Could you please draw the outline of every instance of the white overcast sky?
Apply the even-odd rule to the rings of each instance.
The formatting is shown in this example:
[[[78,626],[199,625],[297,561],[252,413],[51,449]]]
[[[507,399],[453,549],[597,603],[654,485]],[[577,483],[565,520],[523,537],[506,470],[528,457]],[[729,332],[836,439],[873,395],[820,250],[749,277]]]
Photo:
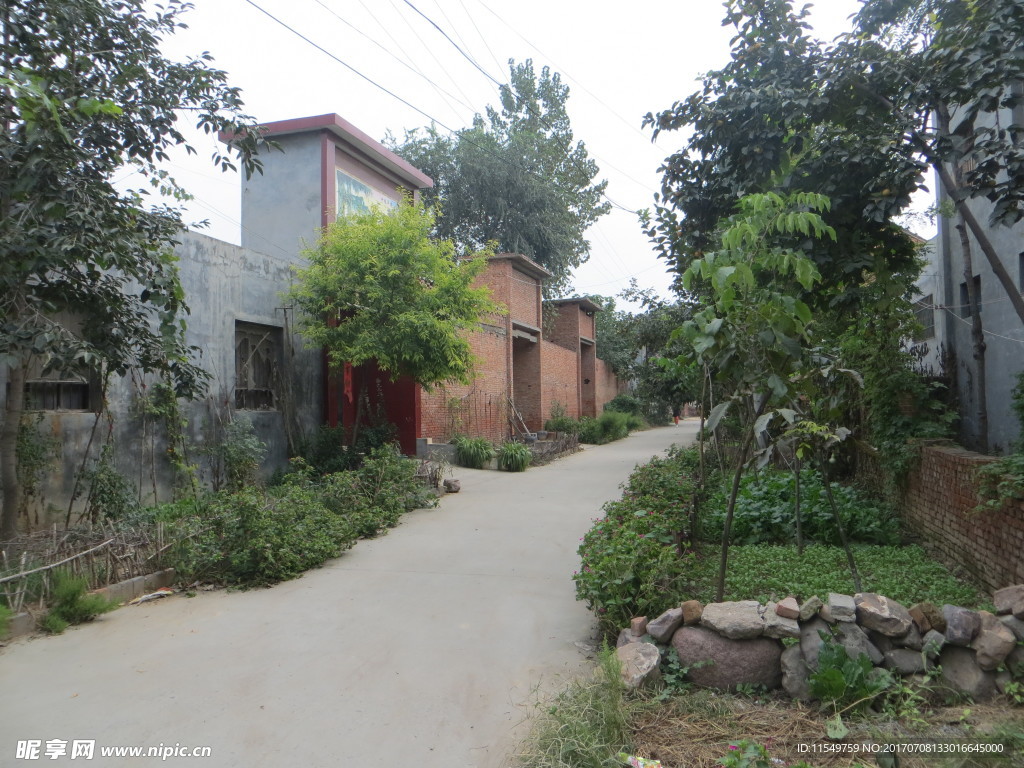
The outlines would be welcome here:
[[[431,24],[404,0],[252,0],[256,4],[350,66],[351,70],[286,29],[246,0],[200,0],[184,19],[190,26],[165,42],[165,53],[178,59],[207,50],[242,93],[248,111],[262,122],[336,112],[374,138],[429,124],[431,117],[454,130],[464,126],[488,104],[498,104],[497,87],[458,52]],[[722,28],[723,6],[716,0],[643,0],[613,3],[576,0],[408,0],[450,35],[480,66],[498,80],[507,81],[507,60],[533,58],[536,68],[549,64],[570,87],[569,110],[575,135],[584,142],[609,182],[607,196],[630,210],[649,207],[659,185],[659,163],[682,142],[679,135],[665,134],[655,146],[640,125],[645,112],[665,109],[697,89],[699,75],[726,63],[732,28]],[[655,258],[633,214],[615,208],[588,231],[592,257],[574,273],[577,292],[614,295],[633,277],[667,296],[669,280],[663,264]],[[208,235],[239,243],[239,177],[218,172],[209,162],[209,138],[198,138],[198,158],[177,157],[169,170],[196,196],[188,220],[209,219]],[[828,40],[848,29],[848,18],[860,4],[854,0],[820,0],[811,12],[816,35]],[[405,100],[413,109],[354,73],[354,69]]]

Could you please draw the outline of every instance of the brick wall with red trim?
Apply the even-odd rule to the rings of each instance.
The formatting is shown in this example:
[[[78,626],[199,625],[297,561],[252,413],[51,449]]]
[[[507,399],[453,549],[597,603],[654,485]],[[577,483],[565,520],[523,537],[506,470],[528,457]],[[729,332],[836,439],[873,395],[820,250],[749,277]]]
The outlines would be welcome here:
[[[423,392],[421,399],[421,437],[448,440],[457,433],[475,437],[484,437],[495,443],[503,442],[508,436],[507,399],[511,377],[507,329],[499,326],[485,325],[468,336],[473,352],[478,360],[477,377],[470,385],[449,385],[435,388],[433,392]]]
[[[910,473],[903,500],[905,521],[910,530],[920,535],[934,553],[948,565],[962,567],[990,591],[1014,584],[1024,583],[1024,502],[1015,502],[998,511],[972,512],[978,501],[976,471],[995,459],[954,446],[922,446],[920,450],[920,466]]]
[[[564,407],[567,415],[574,418],[579,418],[579,359],[577,353],[551,341],[541,340],[541,385],[542,389],[541,412],[544,420],[550,418],[552,407],[557,403]]]

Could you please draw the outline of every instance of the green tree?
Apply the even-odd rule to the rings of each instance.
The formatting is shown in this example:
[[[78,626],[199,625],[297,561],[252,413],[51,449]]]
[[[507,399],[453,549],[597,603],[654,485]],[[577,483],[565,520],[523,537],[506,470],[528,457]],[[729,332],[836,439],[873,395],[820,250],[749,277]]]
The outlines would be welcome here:
[[[447,381],[469,382],[473,374],[473,356],[466,334],[487,314],[499,311],[486,288],[472,285],[486,264],[486,251],[460,258],[451,242],[431,239],[435,221],[431,209],[406,201],[391,211],[380,207],[340,219],[327,228],[315,249],[306,252],[310,266],[297,270],[297,282],[289,296],[303,312],[301,331],[311,345],[325,348],[334,366],[349,363],[356,365],[372,361],[394,378],[407,375],[426,388]]]
[[[553,272],[556,278],[546,287],[551,296],[568,289],[571,270],[587,260],[590,250],[584,231],[611,208],[602,198],[607,181],[594,182],[599,170],[582,141],[575,141],[566,107],[570,89],[546,66],[537,77],[531,59],[519,65],[510,59],[510,83],[500,87],[500,109],[488,105],[484,115],[476,115],[472,126],[447,137],[434,126],[407,131],[402,142],[390,141],[392,149],[435,180],[434,188],[423,193],[426,202],[440,204],[436,235],[453,241],[461,252],[472,252],[494,241],[501,251],[522,253]]]
[[[889,301],[903,294],[904,287],[918,272],[912,239],[894,221],[923,181],[924,164],[920,157],[890,151],[890,142],[898,132],[895,119],[861,124],[855,113],[834,102],[829,75],[834,53],[807,34],[807,8],[795,13],[789,0],[767,0],[755,3],[729,0],[725,22],[736,28],[730,63],[704,77],[703,88],[659,114],[648,114],[645,120],[657,136],[666,131],[689,131],[685,145],[666,160],[662,189],[646,228],[661,256],[682,274],[695,259],[716,247],[719,222],[736,211],[739,200],[746,195],[773,191],[783,194],[809,192],[829,197],[832,207],[821,215],[837,232],[836,240],[807,238],[801,233],[771,233],[779,247],[802,249],[822,275],[822,286],[802,297],[810,306],[855,311],[867,300]],[[867,274],[873,285],[884,285],[888,291],[864,296]]]
[[[809,193],[795,193],[785,198],[771,192],[741,198],[738,212],[723,223],[719,247],[693,261],[682,277],[684,289],[694,289],[703,298],[699,310],[676,333],[689,347],[676,363],[684,367],[693,361],[714,371],[729,392],[729,398],[711,412],[706,428],[713,431],[726,410],[734,403],[748,406],[748,416],[738,454],[725,518],[716,600],[723,599],[732,520],[740,482],[754,438],[764,432],[776,412],[792,420],[792,410],[772,411],[770,405],[783,406],[791,390],[791,378],[805,366],[808,350],[813,343],[810,308],[799,297],[822,280],[814,263],[799,249],[772,246],[772,234],[791,235],[799,233],[808,238],[835,237],[835,232],[817,212],[828,210],[827,198]]]
[[[181,397],[201,389],[205,377],[183,340],[185,304],[170,248],[182,222],[177,206],[185,194],[157,165],[174,145],[190,148],[176,121],[185,112],[206,132],[228,131],[234,138],[212,160],[223,169],[233,169],[236,154],[248,174],[259,167],[255,154],[260,141],[254,120],[243,113],[238,90],[227,85],[225,72],[212,68],[208,54],[182,63],[165,59],[158,50],[162,39],[181,26],[180,16],[190,4],[173,0],[150,12],[140,0],[4,0],[0,8],[0,364],[5,367],[9,386],[0,438],[0,482],[4,486],[0,540],[15,536],[20,495],[16,464],[17,433],[25,406],[24,389],[28,364],[59,371],[97,370],[102,378],[135,369],[167,375]],[[148,205],[141,191],[122,193],[113,184],[114,175],[128,166],[148,177],[165,202]]]

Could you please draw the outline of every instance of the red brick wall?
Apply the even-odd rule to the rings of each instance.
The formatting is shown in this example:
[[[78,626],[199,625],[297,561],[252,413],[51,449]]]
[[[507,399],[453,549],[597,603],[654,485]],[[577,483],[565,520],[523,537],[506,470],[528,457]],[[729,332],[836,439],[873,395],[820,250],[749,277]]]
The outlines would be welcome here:
[[[541,354],[541,343],[522,339],[513,339],[513,373],[512,394],[514,403],[530,432],[543,428],[543,422],[546,417],[542,412]]]
[[[579,342],[580,332],[579,317],[586,317],[581,313],[576,305],[571,304],[553,305],[558,309],[550,333],[545,336],[548,340],[567,349],[575,351],[579,349]]]
[[[487,325],[472,333],[469,338],[473,353],[477,359],[477,378],[469,385],[451,385],[435,388],[434,392],[423,392],[421,399],[421,437],[447,440],[456,434],[464,434],[473,437],[485,437],[495,443],[503,442],[508,437],[507,398],[511,376],[507,327]]]
[[[1024,502],[1017,502],[999,511],[971,512],[977,503],[975,472],[994,459],[958,447],[926,446],[921,448],[920,467],[910,474],[904,497],[904,514],[907,525],[924,539],[941,559],[951,566],[960,566],[991,591],[1024,581]]]
[[[541,411],[544,421],[551,416],[551,409],[557,402],[565,407],[567,416],[578,418],[580,413],[579,390],[579,359],[577,353],[552,342],[544,340],[541,343],[541,384],[542,388]]]
[[[595,378],[596,384],[596,403],[598,415],[603,411],[604,405],[622,391],[625,391],[625,384],[617,379],[610,366],[604,361],[598,358],[596,362]]]
[[[538,280],[512,267],[509,277],[509,303],[510,318],[536,328],[541,328],[540,284]]]
[[[596,332],[595,315],[588,316],[586,312],[581,309],[578,310],[579,320],[579,335],[592,340],[596,338]]]
[[[581,404],[580,406],[581,416],[596,417],[599,413],[596,406],[596,352],[594,344],[581,344],[580,357],[580,364],[581,368],[580,379]]]

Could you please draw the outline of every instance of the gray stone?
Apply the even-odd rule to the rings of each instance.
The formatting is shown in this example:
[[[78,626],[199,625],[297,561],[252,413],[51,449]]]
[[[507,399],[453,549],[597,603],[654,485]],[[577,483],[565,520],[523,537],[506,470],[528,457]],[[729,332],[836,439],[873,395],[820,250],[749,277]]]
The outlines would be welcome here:
[[[980,628],[981,620],[977,612],[957,606],[947,604],[942,607],[942,611],[946,624],[945,638],[948,644],[960,646],[969,646]]]
[[[866,632],[855,623],[843,621],[837,624],[838,639],[851,659],[856,660],[861,655],[867,655],[874,666],[883,663],[883,654],[870,640]]]
[[[795,597],[789,596],[776,604],[775,609],[776,614],[782,617],[795,620],[800,618],[800,610]]]
[[[831,610],[827,604],[824,604],[819,610],[817,615],[823,620],[831,624],[836,624],[836,619],[832,616]]]
[[[923,645],[922,650],[931,658],[937,658],[946,641],[944,635],[933,629],[927,632],[923,638]]]
[[[680,607],[683,613],[683,624],[687,626],[695,625],[700,623],[703,610],[703,605],[697,600],[689,600],[682,603]]]
[[[445,479],[443,482],[443,486],[446,492],[451,493],[459,493],[461,489],[461,484],[460,480],[456,479]]]
[[[1017,645],[1005,659],[1004,664],[1007,670],[1016,678],[1024,679],[1024,646]]]
[[[660,652],[654,644],[633,641],[615,650],[620,663],[622,679],[628,688],[637,688],[657,682],[661,679],[659,666],[660,662]]]
[[[979,614],[981,618],[980,628],[971,645],[976,654],[976,660],[980,668],[990,672],[1000,666],[1017,644],[1016,638],[1011,630],[1007,627],[992,613],[982,610]]]
[[[705,606],[701,619],[702,625],[714,630],[732,640],[751,639],[761,635],[764,627],[764,621],[760,612],[760,604],[756,601],[749,600],[733,602],[713,603]]]
[[[616,643],[617,648],[630,643],[653,643],[653,638],[649,635],[645,634],[640,636],[633,635],[631,629],[627,628],[621,630],[618,636]]]
[[[818,667],[818,659],[822,642],[820,633],[824,633],[826,637],[831,637],[829,626],[823,619],[816,617],[801,625],[800,647],[806,664],[811,671],[816,671]]]
[[[862,627],[874,630],[890,637],[897,637],[907,634],[914,621],[905,607],[893,600],[875,593],[857,593],[855,597],[857,618]]]
[[[1012,612],[1013,616],[1019,619],[1024,620],[1024,599],[1020,599],[1013,605]]]
[[[923,653],[906,648],[898,648],[885,653],[884,666],[902,676],[924,673],[933,667],[933,663]]]
[[[1012,631],[1018,641],[1024,641],[1024,620],[1022,620],[1012,616],[1007,615],[999,617],[1000,621]]]
[[[892,638],[873,630],[868,630],[868,635],[870,640],[883,654],[897,647]]]
[[[923,646],[923,638],[921,633],[917,628],[916,624],[912,623],[907,633],[903,636],[892,638],[893,645],[897,647],[908,648],[914,651],[920,651]]]
[[[828,593],[827,600],[827,605],[832,618],[837,621],[850,622],[855,621],[857,617],[856,608],[856,604],[852,596],[838,593]]]
[[[800,606],[799,621],[808,621],[817,615],[823,604],[820,598],[816,596],[812,596]]]
[[[993,602],[997,614],[1012,614],[1016,603],[1024,599],[1024,585],[1014,585],[996,591],[993,595]]]
[[[724,637],[705,627],[687,627],[683,626],[673,635],[672,642],[682,665],[689,668],[688,677],[692,682],[702,686],[731,690],[742,684],[761,685],[770,690],[779,687],[781,680],[781,657],[783,648],[778,640],[766,638],[735,640]]]
[[[942,682],[955,691],[966,695],[976,701],[984,701],[989,699],[995,694],[995,678],[994,673],[982,670],[976,662],[974,651],[960,646],[946,645],[940,654],[939,661]]]
[[[800,635],[800,628],[799,624],[795,619],[786,617],[779,614],[775,603],[769,603],[763,614],[764,626],[763,632],[764,636],[781,639],[782,638],[798,638]]]
[[[683,621],[683,612],[681,608],[673,608],[666,611],[655,619],[647,624],[647,632],[657,643],[668,643],[673,634]]]
[[[782,687],[791,698],[798,700],[807,701],[812,698],[809,683],[809,671],[799,645],[794,645],[785,649],[782,653],[780,660],[782,675]]]
[[[638,637],[646,634],[647,623],[647,617],[642,616],[640,617],[633,617],[631,620],[630,629],[633,635]]]
[[[1008,671],[1004,670],[995,673],[995,684],[996,688],[1000,694],[1005,694],[1009,683],[1013,682],[1013,677]]]

